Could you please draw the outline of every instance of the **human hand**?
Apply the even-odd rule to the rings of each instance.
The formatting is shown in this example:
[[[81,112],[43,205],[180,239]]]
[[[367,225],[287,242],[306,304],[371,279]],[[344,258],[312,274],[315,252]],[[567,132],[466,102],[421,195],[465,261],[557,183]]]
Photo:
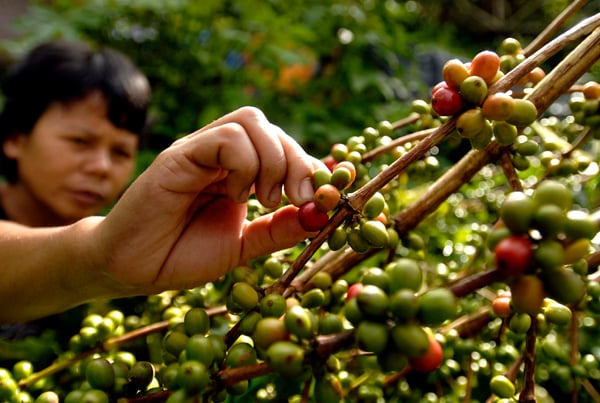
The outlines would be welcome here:
[[[306,154],[296,142],[279,128],[269,122],[258,109],[246,107],[235,111],[215,121],[203,128],[177,141],[159,155],[151,166],[134,182],[114,208],[100,224],[102,251],[97,258],[106,269],[106,275],[124,287],[124,293],[146,293],[172,289],[190,288],[217,278],[228,270],[253,258],[294,245],[311,234],[303,230],[298,221],[296,208],[313,197],[312,174],[322,163]],[[245,220],[249,195],[255,191],[258,200],[266,207],[277,207],[281,201],[282,188],[291,204],[250,222]]]

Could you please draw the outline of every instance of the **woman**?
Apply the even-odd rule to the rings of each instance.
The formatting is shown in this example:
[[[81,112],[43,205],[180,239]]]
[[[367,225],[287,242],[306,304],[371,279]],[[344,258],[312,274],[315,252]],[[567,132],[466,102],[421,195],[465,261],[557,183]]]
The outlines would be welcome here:
[[[69,224],[84,217],[98,213],[116,199],[125,187],[135,167],[135,159],[150,97],[150,88],[145,77],[126,56],[112,50],[106,49],[95,52],[82,43],[55,41],[38,46],[10,72],[3,85],[5,105],[0,118],[0,137],[3,151],[0,157],[0,169],[7,182],[0,187],[1,217],[32,226],[45,226]]]
[[[215,279],[230,269],[250,259],[293,245],[310,235],[298,224],[297,207],[313,197],[312,172],[323,164],[306,154],[294,140],[266,119],[260,110],[249,107],[241,108],[178,140],[158,155],[154,162],[127,189],[105,217],[95,216],[122,192],[130,177],[149,98],[149,87],[145,78],[123,56],[111,51],[94,52],[78,44],[54,42],[33,50],[8,77],[4,86],[6,101],[0,124],[3,155],[1,166],[6,182],[0,189],[0,202],[5,218],[0,221],[0,256],[3,261],[0,278],[0,323],[23,322],[59,312],[96,298],[112,298],[151,294],[170,289],[187,289]],[[247,198],[254,192],[261,203],[268,207],[278,207],[283,189],[292,204],[251,222],[245,220]]]

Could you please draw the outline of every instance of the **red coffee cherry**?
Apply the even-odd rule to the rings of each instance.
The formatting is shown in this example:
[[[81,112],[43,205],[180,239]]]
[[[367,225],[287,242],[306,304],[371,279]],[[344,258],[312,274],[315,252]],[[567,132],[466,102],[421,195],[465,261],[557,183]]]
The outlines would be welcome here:
[[[429,343],[430,347],[426,353],[420,357],[410,358],[410,364],[413,370],[422,373],[429,373],[435,371],[441,364],[444,358],[443,354],[443,350],[441,345],[433,335],[428,335]]]
[[[527,238],[519,236],[511,236],[500,241],[495,248],[495,259],[498,270],[509,276],[522,274],[531,266],[533,261],[534,251],[531,241]]]
[[[314,201],[309,201],[301,206],[298,211],[298,216],[300,224],[305,231],[310,232],[317,231],[323,228],[327,223],[329,219],[327,212],[320,211]]]
[[[457,90],[447,87],[446,88],[442,87],[437,90],[433,93],[431,102],[432,108],[438,115],[443,116],[451,116],[459,112],[463,107],[463,103],[462,98],[460,94]]]

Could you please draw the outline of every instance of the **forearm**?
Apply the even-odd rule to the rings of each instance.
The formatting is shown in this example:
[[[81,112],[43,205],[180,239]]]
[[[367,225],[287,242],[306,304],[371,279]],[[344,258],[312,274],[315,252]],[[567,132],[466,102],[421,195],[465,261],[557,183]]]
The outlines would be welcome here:
[[[104,274],[101,247],[95,238],[95,229],[101,218],[93,217],[78,222],[70,226],[47,228],[31,228],[8,222],[0,222],[0,255],[2,259],[0,281],[0,323],[22,322],[65,310],[94,298],[118,295],[120,292],[112,280]]]

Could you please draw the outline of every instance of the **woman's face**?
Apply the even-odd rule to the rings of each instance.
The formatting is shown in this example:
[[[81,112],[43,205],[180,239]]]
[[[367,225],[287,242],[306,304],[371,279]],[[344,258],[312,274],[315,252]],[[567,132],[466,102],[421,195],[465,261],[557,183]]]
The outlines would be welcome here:
[[[83,99],[67,104],[56,103],[51,105],[42,115],[29,135],[20,134],[4,142],[4,151],[7,156],[16,160],[18,165],[18,182],[15,187],[25,196],[23,206],[30,205],[38,209],[37,214],[46,209],[50,219],[72,222],[81,218],[99,213],[119,196],[127,184],[134,170],[139,138],[133,133],[116,127],[108,120],[105,101],[100,93],[94,93]]]

